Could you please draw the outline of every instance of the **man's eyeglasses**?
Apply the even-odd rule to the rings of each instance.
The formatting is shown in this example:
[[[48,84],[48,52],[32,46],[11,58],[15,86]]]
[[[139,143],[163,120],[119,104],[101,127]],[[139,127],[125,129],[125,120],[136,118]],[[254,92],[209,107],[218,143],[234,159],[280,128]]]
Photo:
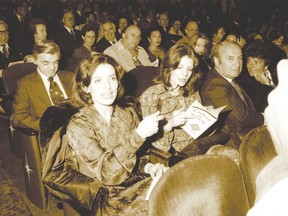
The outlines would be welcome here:
[[[9,33],[9,31],[7,30],[2,30],[4,31],[0,31],[0,35],[2,36],[10,34]]]

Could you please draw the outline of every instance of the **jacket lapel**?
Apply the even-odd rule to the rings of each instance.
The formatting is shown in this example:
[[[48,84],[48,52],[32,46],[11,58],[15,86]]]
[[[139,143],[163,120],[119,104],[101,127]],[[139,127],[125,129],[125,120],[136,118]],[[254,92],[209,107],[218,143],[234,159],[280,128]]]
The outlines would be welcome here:
[[[39,100],[43,101],[44,104],[48,106],[47,107],[52,105],[48,94],[46,90],[45,86],[42,79],[36,70],[34,73],[34,76],[32,76],[31,80],[33,83],[33,90],[35,93],[39,98]]]

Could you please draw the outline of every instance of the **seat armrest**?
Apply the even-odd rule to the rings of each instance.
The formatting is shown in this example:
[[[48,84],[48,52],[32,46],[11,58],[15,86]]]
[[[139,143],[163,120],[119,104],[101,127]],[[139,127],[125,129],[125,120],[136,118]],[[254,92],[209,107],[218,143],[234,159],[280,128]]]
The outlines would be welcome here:
[[[27,135],[32,136],[36,135],[37,136],[38,135],[38,131],[35,130],[31,128],[18,127],[14,127],[14,128]]]

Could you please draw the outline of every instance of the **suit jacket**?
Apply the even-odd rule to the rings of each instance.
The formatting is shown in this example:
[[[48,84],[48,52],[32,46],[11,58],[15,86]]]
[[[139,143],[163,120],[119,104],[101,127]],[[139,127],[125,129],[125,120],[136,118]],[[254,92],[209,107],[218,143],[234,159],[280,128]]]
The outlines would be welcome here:
[[[263,125],[264,121],[264,116],[260,113],[256,112],[253,104],[246,92],[242,88],[246,103],[246,105],[237,93],[233,86],[214,69],[213,70],[209,71],[203,84],[200,90],[200,94],[204,105],[211,105],[216,108],[227,105],[224,111],[226,111],[220,118],[218,122],[221,129],[225,131],[229,134],[231,139],[228,145],[239,148],[242,137],[246,134],[252,129],[257,127]]]
[[[103,38],[99,40],[96,44],[95,49],[98,51],[96,52],[103,53],[105,49],[106,49],[112,45],[104,36]]]
[[[55,41],[58,45],[60,47],[61,53],[61,63],[60,68],[64,68],[67,60],[72,58],[73,53],[76,48],[80,46],[83,42],[80,31],[73,29],[73,30],[75,34],[75,38],[62,24],[55,34]]]
[[[10,60],[8,56],[8,58],[5,56],[4,55],[1,51],[0,54],[0,69],[2,69],[6,68],[9,64]]]
[[[36,71],[31,74],[26,76],[18,81],[16,93],[14,98],[13,107],[13,113],[11,116],[11,120],[14,126],[26,127],[34,129],[39,131],[39,123],[40,119],[47,108],[52,105],[48,94],[46,90],[43,82],[40,76],[37,71]],[[65,91],[68,98],[70,98],[72,93],[72,88],[74,75],[72,72],[62,71],[58,71],[57,73]]]
[[[26,45],[27,37],[27,30],[26,32],[27,24],[27,20],[25,17],[23,23],[22,22],[21,24],[16,15],[13,15],[7,18],[7,22],[9,29],[9,43],[10,49],[14,51],[15,53],[14,60],[12,61],[16,61],[23,60],[24,57],[28,54]]]

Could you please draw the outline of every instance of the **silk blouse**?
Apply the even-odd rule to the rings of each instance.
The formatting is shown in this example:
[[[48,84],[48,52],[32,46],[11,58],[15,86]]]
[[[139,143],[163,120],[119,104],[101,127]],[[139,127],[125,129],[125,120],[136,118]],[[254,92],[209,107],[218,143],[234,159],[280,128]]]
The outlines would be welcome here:
[[[145,140],[139,136],[135,130],[139,122],[139,119],[135,111],[132,107],[123,109],[115,105],[109,125],[93,106],[88,106],[81,109],[72,117],[67,127],[67,135],[68,143],[71,149],[72,154],[78,165],[80,172],[92,178],[97,178],[107,185],[115,185],[119,184],[128,178],[132,171],[136,163],[136,157],[135,153]]]

